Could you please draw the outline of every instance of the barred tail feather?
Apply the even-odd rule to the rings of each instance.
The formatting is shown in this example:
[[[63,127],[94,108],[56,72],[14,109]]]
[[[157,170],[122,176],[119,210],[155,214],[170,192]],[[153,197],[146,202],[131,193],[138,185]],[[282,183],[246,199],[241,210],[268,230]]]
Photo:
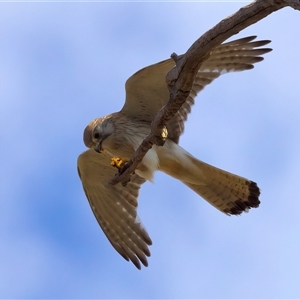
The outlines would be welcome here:
[[[206,178],[206,185],[201,184],[199,185],[183,182],[186,185],[208,202],[215,207],[226,214],[233,215],[237,215],[245,211],[247,212],[250,208],[254,208],[258,207],[260,203],[259,199],[260,191],[256,183],[249,180],[214,167],[209,165],[207,165],[202,172]]]
[[[162,150],[158,150],[160,165],[160,170],[183,182],[187,186],[215,207],[226,214],[231,215],[237,215],[252,208],[258,207],[260,203],[259,199],[260,191],[256,183],[240,176],[233,174],[212,166],[197,159],[176,144],[169,142],[165,150],[162,149],[166,147],[158,147]]]

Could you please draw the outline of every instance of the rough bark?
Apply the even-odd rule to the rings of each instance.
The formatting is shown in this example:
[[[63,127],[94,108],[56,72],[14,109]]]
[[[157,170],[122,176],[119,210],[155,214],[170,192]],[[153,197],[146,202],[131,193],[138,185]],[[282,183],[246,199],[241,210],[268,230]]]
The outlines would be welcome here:
[[[167,104],[157,114],[152,123],[152,131],[144,140],[140,146],[133,155],[128,163],[124,167],[109,183],[114,185],[120,182],[125,183],[130,180],[130,176],[141,161],[149,149],[155,144],[162,145],[164,140],[162,136],[166,124],[176,113],[185,101],[189,94],[195,76],[200,66],[209,56],[212,49],[219,45],[233,35],[264,18],[270,14],[284,7],[289,6],[300,11],[300,0],[257,0],[241,8],[235,13],[220,22],[200,37],[188,50],[183,57],[178,60],[177,56],[174,52],[171,56],[176,63],[176,67],[171,70],[167,75],[166,80],[170,93],[170,98]]]

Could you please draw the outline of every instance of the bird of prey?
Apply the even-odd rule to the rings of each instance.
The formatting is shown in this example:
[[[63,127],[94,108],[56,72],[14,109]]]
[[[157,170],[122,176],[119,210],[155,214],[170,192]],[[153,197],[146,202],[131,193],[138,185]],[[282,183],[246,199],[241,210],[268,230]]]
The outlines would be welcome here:
[[[87,198],[94,214],[101,228],[112,245],[125,260],[130,261],[140,270],[142,264],[148,266],[147,257],[151,256],[148,246],[153,243],[137,215],[138,197],[140,186],[147,180],[152,181],[154,171],[159,170],[179,180],[220,211],[228,215],[237,215],[252,208],[258,207],[260,203],[259,199],[260,191],[256,183],[247,179],[216,168],[197,159],[178,145],[180,137],[184,130],[184,124],[190,112],[196,96],[203,88],[221,75],[230,72],[242,71],[252,69],[254,64],[263,60],[262,55],[273,49],[261,47],[271,42],[269,40],[255,41],[256,36],[251,36],[222,44],[212,49],[210,56],[200,67],[198,71],[188,98],[181,108],[167,124],[168,135],[165,144],[159,147],[155,145],[149,150],[127,184],[110,185],[109,181],[114,177],[116,170],[112,165],[123,165],[127,162],[146,136],[150,133],[151,123],[157,113],[167,102],[169,98],[169,93],[166,81],[166,75],[176,64],[171,58],[139,70],[126,81],[126,99],[123,108],[118,112],[91,121],[84,130],[83,138],[85,144],[89,149],[81,154],[78,158],[78,172]]]

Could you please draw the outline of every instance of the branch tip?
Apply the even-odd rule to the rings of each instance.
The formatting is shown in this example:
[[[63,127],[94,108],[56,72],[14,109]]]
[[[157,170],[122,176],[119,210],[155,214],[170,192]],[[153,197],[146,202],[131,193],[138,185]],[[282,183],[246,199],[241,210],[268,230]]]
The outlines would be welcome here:
[[[180,59],[180,55],[179,57],[175,52],[173,53],[172,53],[170,57],[173,59],[176,64],[177,64]]]

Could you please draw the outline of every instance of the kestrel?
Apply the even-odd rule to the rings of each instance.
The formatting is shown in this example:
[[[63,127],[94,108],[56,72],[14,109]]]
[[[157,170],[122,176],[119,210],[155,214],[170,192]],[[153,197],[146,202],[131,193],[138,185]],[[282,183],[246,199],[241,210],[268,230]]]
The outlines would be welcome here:
[[[85,145],[90,149],[82,153],[78,159],[78,172],[87,198],[94,214],[101,228],[112,245],[124,259],[132,261],[139,270],[142,264],[148,266],[147,257],[151,256],[148,246],[153,243],[137,215],[138,197],[140,186],[147,180],[152,181],[154,172],[159,170],[179,180],[220,211],[228,215],[237,215],[252,208],[258,207],[260,203],[259,199],[260,191],[256,183],[247,179],[216,168],[197,159],[178,145],[180,137],[184,130],[184,124],[198,93],[207,85],[222,74],[253,69],[253,64],[263,60],[262,55],[272,50],[261,47],[271,42],[269,40],[253,41],[257,36],[251,36],[219,45],[212,50],[210,56],[200,67],[187,100],[167,125],[168,136],[164,145],[159,147],[155,145],[149,150],[127,184],[110,185],[109,181],[114,177],[116,170],[113,165],[119,167],[128,161],[134,152],[150,132],[151,123],[157,113],[167,102],[169,98],[168,88],[165,79],[168,72],[176,65],[172,58],[142,69],[130,77],[126,83],[126,100],[122,109],[118,112],[91,121],[85,129],[83,137]]]

